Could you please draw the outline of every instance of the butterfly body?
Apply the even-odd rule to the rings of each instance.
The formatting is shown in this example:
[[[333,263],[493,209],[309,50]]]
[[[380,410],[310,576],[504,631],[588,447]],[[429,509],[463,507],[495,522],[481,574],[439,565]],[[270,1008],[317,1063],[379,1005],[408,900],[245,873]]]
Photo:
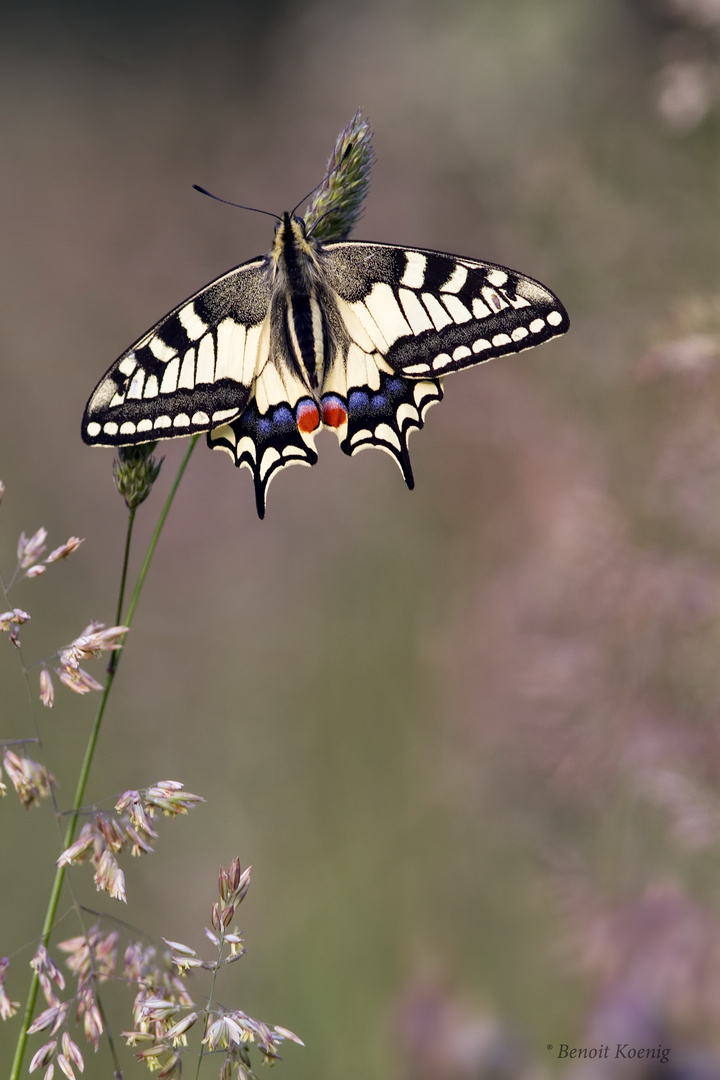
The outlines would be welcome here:
[[[296,373],[313,396],[319,394],[325,380],[326,370],[337,351],[338,341],[342,334],[341,324],[331,292],[324,284],[321,261],[321,248],[307,239],[303,220],[286,213],[276,228],[275,241],[270,254],[272,279],[272,289],[270,305],[271,321],[271,341],[277,352],[289,358]]]
[[[287,213],[279,220],[270,253],[234,268],[170,312],[116,361],[94,390],[83,417],[83,439],[90,444],[116,446],[206,432],[210,446],[224,450],[253,473],[258,514],[264,516],[267,486],[279,469],[291,464],[315,464],[314,438],[322,426],[334,431],[344,452],[351,455],[368,446],[383,449],[395,458],[409,487],[414,485],[406,441],[411,430],[422,428],[427,409],[442,398],[442,378],[448,373],[533,346],[565,332],[570,322],[560,301],[542,284],[507,268],[428,250],[357,241],[319,242],[308,235],[303,220]]]

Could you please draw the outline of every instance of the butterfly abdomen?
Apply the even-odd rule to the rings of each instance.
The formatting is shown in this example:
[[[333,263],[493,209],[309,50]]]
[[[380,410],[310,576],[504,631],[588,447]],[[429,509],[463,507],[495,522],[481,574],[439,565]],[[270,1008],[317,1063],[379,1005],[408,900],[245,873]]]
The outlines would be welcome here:
[[[285,299],[285,315],[284,322],[289,353],[294,358],[297,371],[312,390],[317,390],[321,382],[325,359],[326,343],[325,321],[316,296],[291,293]]]

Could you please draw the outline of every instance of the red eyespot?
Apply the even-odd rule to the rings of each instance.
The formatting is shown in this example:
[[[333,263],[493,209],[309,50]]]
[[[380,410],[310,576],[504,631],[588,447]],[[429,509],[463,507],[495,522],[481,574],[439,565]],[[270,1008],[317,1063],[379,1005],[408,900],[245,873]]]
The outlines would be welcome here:
[[[347,422],[348,417],[346,407],[340,398],[334,395],[328,395],[322,399],[322,420],[325,425],[332,428],[338,428]]]
[[[296,420],[299,431],[306,433],[310,433],[317,429],[320,423],[320,415],[316,404],[311,399],[304,399],[298,403],[296,410]]]

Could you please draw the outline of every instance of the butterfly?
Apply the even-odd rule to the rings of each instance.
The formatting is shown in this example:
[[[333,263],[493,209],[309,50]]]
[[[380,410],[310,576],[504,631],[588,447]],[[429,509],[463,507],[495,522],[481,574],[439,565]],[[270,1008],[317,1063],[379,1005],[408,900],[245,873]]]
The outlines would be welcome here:
[[[349,240],[322,242],[313,238],[303,219],[287,212],[278,221],[270,252],[233,268],[176,307],[118,358],[94,389],[84,413],[81,436],[88,445],[121,446],[206,432],[209,446],[223,450],[253,474],[257,511],[264,518],[268,484],[284,466],[316,464],[315,435],[324,427],[334,431],[346,455],[374,446],[395,458],[409,489],[415,485],[407,447],[410,432],[423,427],[428,408],[443,397],[444,375],[538,345],[568,331],[569,317],[557,297],[540,282],[502,266],[419,248]]]

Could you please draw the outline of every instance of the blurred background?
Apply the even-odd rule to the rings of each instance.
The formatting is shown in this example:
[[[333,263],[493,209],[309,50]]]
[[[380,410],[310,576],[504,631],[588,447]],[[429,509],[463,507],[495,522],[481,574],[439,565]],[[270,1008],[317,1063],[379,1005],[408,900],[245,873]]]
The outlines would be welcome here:
[[[272,485],[266,521],[256,520],[250,474],[198,445],[164,532],[112,694],[87,801],[171,776],[208,800],[187,819],[160,822],[156,854],[125,863],[131,924],[202,948],[220,864],[253,863],[253,885],[240,913],[249,953],[223,976],[221,1001],[301,1034],[307,1049],[289,1046],[279,1072],[286,1080],[512,1080],[720,1076],[720,738],[720,423],[720,2],[716,0],[371,0],[89,4],[4,5],[1,73],[3,314],[0,560],[10,575],[19,531],[47,527],[53,548],[73,533],[88,539],[71,559],[11,594],[33,617],[21,638],[29,660],[53,654],[93,618],[113,623],[127,511],[111,484],[112,451],[84,447],[78,429],[86,398],[111,361],[169,308],[230,267],[270,247],[268,219],[211,203],[190,189],[195,181],[227,198],[281,213],[321,179],[336,136],[360,105],[375,130],[376,168],[358,238],[431,247],[510,265],[549,284],[568,306],[573,326],[565,340],[446,379],[446,398],[411,442],[417,489],[409,494],[391,458],[377,452],[346,459],[330,434],[319,437],[317,467],[284,471]],[[13,796],[1,805],[0,955],[12,955],[9,996],[25,1000],[28,948],[41,925],[59,839],[48,808],[24,812]],[[62,804],[68,806],[97,701],[59,690],[55,709],[37,717]],[[33,733],[16,655],[1,641],[2,739]],[[670,1063],[559,1060],[559,1046],[669,1046]],[[138,515],[135,570],[186,445],[165,443],[162,479]],[[118,914],[81,867],[72,877],[86,903]],[[131,1026],[127,990],[108,990],[115,1034]],[[0,1036],[0,1073],[14,1045],[17,1019]],[[104,1045],[88,1074],[111,1074]],[[123,1048],[126,1077],[146,1075]],[[56,936],[78,933],[68,916]]]

